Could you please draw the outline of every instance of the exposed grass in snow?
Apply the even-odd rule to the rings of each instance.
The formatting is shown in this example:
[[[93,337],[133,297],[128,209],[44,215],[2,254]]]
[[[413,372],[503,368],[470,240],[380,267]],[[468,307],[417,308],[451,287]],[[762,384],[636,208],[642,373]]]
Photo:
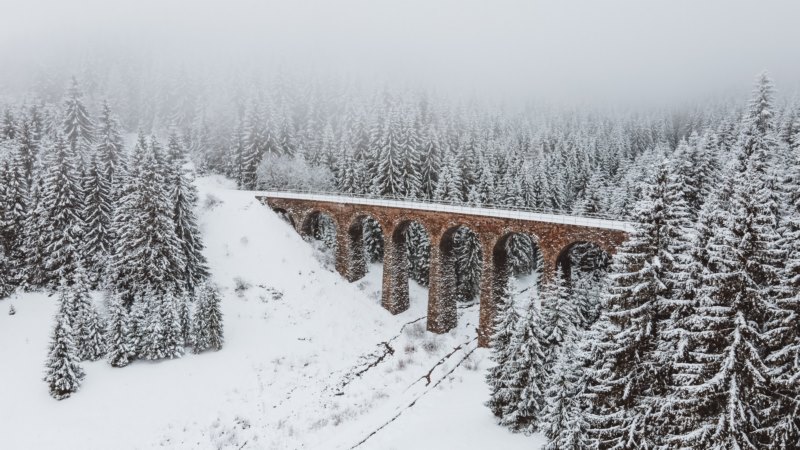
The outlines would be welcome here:
[[[23,294],[13,299],[16,315],[6,315],[8,300],[0,301],[0,448],[124,449],[129,448],[236,448],[251,449],[324,448],[370,448],[536,448],[540,439],[512,434],[497,425],[484,404],[488,392],[482,377],[489,360],[485,349],[474,350],[478,305],[459,309],[459,327],[441,337],[425,332],[426,290],[411,283],[411,309],[394,317],[380,307],[381,265],[371,265],[367,278],[351,284],[321,265],[319,254],[290,227],[247,193],[233,191],[227,181],[217,178],[198,179],[200,191],[200,219],[213,276],[222,289],[226,340],[224,350],[159,362],[138,361],[122,369],[112,368],[104,361],[84,364],[88,376],[80,391],[67,401],[52,400],[41,377],[57,299],[41,293]]]

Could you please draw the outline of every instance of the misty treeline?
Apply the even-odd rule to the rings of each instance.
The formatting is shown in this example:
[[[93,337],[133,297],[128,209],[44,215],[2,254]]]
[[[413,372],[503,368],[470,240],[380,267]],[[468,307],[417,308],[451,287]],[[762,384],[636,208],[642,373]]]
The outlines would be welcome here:
[[[789,110],[781,121],[770,80],[761,75],[746,111],[727,137],[713,123],[684,140],[655,166],[631,212],[634,230],[614,255],[605,280],[598,316],[587,317],[585,301],[560,274],[544,288],[541,300],[516,308],[509,293],[499,308],[492,357],[496,364],[487,377],[492,393],[488,405],[504,425],[519,431],[545,433],[549,449],[794,449],[800,448],[800,119]]]
[[[100,103],[97,114],[90,114],[77,82],[74,78],[60,105],[32,104],[6,110],[2,125],[0,161],[0,298],[16,289],[58,291],[59,306],[45,375],[52,395],[60,400],[78,389],[83,375],[79,360],[96,360],[106,355],[110,364],[119,368],[135,358],[156,359],[181,357],[187,345],[198,351],[221,346],[222,334],[218,294],[206,281],[208,271],[194,211],[198,199],[182,140],[175,134],[169,136],[164,146],[156,136],[139,134],[131,146],[124,146],[123,132],[107,102]],[[92,299],[91,290],[105,291],[106,311],[102,313]]]

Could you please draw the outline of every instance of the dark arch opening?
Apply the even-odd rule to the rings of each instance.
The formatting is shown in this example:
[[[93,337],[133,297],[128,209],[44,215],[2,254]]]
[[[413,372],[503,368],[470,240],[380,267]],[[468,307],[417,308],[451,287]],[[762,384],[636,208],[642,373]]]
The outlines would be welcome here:
[[[368,270],[369,263],[383,262],[384,250],[384,232],[379,222],[373,217],[366,214],[356,216],[348,230],[348,234],[351,244],[354,249],[359,249],[356,258],[363,258],[365,271]]]
[[[575,242],[564,248],[557,259],[557,263],[560,267],[570,293],[571,297],[579,309],[582,320],[581,326],[588,329],[597,319],[601,315],[602,301],[602,295],[605,290],[606,275],[611,260],[610,255],[597,244],[589,242]]]
[[[494,273],[498,276],[525,279],[526,283],[518,287],[522,292],[527,291],[533,287],[538,290],[543,265],[541,252],[539,248],[538,239],[534,236],[525,233],[511,232],[503,236],[498,240],[493,249]],[[527,277],[536,274],[532,279]]]
[[[419,222],[412,220],[401,222],[395,229],[392,238],[394,246],[397,250],[403,253],[406,262],[405,267],[409,279],[413,280],[422,286],[428,286],[429,282],[430,252],[430,237],[428,232],[424,225]]]
[[[273,208],[273,211],[283,220],[287,222],[295,229],[296,229],[296,225],[292,216],[288,211],[282,208]]]
[[[303,236],[310,241],[318,241],[322,243],[323,248],[326,252],[331,254],[331,258],[335,253],[337,244],[336,239],[337,230],[335,221],[330,214],[320,211],[313,211],[305,218],[301,231]]]
[[[480,289],[480,281],[482,272],[483,252],[478,235],[468,227],[460,225],[448,229],[444,234],[439,244],[445,272],[452,275],[452,292],[449,292],[456,301],[465,302],[471,301],[479,295]]]
[[[597,244],[590,242],[574,242],[565,247],[559,255],[556,262],[561,269],[566,280],[570,282],[576,277],[591,274],[595,277],[601,276],[608,267],[611,260],[610,255]]]

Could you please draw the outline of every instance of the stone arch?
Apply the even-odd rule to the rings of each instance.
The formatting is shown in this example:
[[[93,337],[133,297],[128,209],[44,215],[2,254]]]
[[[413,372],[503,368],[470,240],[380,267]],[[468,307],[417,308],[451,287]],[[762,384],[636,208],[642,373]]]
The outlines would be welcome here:
[[[570,282],[574,264],[572,252],[577,249],[584,246],[590,248],[588,257],[593,258],[599,258],[598,262],[584,261],[577,262],[584,265],[587,269],[590,263],[598,266],[591,269],[596,269],[602,267],[607,267],[611,259],[611,253],[607,247],[601,243],[585,240],[572,241],[561,249],[556,259],[556,268],[560,267],[565,279]]]
[[[480,240],[480,234],[467,225],[458,224],[450,227],[444,231],[436,244],[431,246],[430,280],[427,330],[438,333],[444,333],[455,327],[457,323],[457,299],[460,287],[465,285],[465,280],[459,280],[456,268],[456,248],[454,240],[460,229],[465,228],[474,235],[477,240],[477,247],[471,250],[480,252],[477,256],[481,268],[476,280],[467,280],[466,284],[476,282],[478,288],[476,293],[480,292],[481,275],[484,270],[484,258],[486,251]],[[473,286],[467,286],[469,291]]]
[[[382,291],[382,303],[385,308],[394,314],[407,310],[409,306],[409,263],[407,252],[406,232],[411,225],[415,223],[419,225],[430,238],[430,232],[423,222],[413,219],[404,219],[395,223],[391,230],[384,230],[384,273]]]

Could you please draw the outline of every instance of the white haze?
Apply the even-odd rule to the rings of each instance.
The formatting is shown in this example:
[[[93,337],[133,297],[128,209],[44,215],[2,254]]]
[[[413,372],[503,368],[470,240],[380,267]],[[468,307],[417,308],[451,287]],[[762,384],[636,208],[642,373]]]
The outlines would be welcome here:
[[[747,88],[757,72],[768,69],[783,93],[793,93],[800,83],[800,2],[792,0],[719,0],[687,1],[608,0],[598,1],[425,0],[269,1],[243,0],[82,0],[3,0],[0,4],[0,89],[7,90],[24,87],[32,72],[55,67],[76,73],[85,61],[96,63],[110,57],[132,58],[138,64],[160,61],[198,71],[257,69],[316,77],[344,77],[362,82],[419,87],[463,95],[505,99],[538,98],[603,101],[657,101],[694,98]]]

